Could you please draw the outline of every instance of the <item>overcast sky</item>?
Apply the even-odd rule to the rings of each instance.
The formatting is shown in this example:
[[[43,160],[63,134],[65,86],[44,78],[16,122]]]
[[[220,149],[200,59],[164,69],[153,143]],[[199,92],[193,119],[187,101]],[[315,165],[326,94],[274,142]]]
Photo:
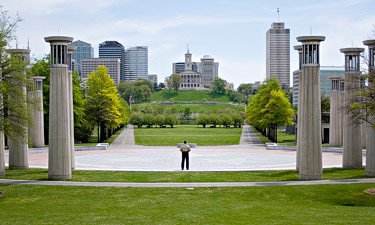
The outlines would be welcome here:
[[[326,36],[326,41],[321,44],[321,66],[341,66],[345,63],[343,56],[338,49],[346,47],[363,47],[362,41],[367,38],[375,28],[375,0],[324,0],[304,1],[298,0],[284,1],[268,0],[264,1],[240,0],[194,0],[188,1],[166,0],[12,0],[2,0],[0,4],[14,16],[17,11],[23,20],[17,28],[18,48],[27,47],[27,40],[30,39],[30,48],[34,57],[40,58],[49,53],[48,43],[44,42],[44,37],[54,35],[71,36],[76,40],[80,40],[91,43],[94,48],[95,57],[98,57],[98,44],[107,40],[115,40],[123,44],[125,48],[136,46],[149,46],[149,74],[158,74],[160,83],[172,73],[172,63],[182,61],[188,44],[194,61],[200,61],[203,55],[211,55],[219,64],[219,77],[235,84],[235,88],[241,83],[265,80],[266,32],[270,27],[272,23],[278,21],[277,8],[280,8],[280,22],[285,22],[285,27],[290,29],[291,35],[291,74],[298,66],[297,53],[293,50],[293,46],[298,44],[295,37],[307,35],[321,35]],[[16,45],[14,41],[12,48]]]

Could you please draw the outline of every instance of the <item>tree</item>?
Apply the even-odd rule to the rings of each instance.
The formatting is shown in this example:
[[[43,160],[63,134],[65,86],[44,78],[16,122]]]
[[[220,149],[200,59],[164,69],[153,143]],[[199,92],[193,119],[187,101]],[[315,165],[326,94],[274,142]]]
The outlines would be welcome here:
[[[198,125],[202,125],[204,129],[206,126],[206,125],[210,123],[210,119],[208,115],[199,115],[197,118],[197,123]]]
[[[151,128],[155,123],[156,125],[155,121],[156,122],[153,115],[151,114],[145,114],[143,117],[143,123],[145,126],[146,124],[148,128]]]
[[[184,110],[184,117],[187,118],[188,122],[189,122],[190,117],[192,113],[190,107],[186,107]]]
[[[152,93],[154,90],[154,84],[149,80],[140,78],[135,81],[133,83],[134,86],[144,86],[144,85],[148,87]]]
[[[176,94],[178,90],[183,81],[181,76],[177,74],[172,74],[172,75],[166,78],[166,81],[169,89],[174,89],[174,91]]]
[[[86,93],[87,97],[87,101],[85,105],[85,113],[88,120],[90,122],[97,125],[98,133],[98,142],[102,141],[106,139],[105,130],[107,127],[114,128],[118,126],[123,122],[120,111],[122,106],[119,99],[119,95],[113,81],[108,74],[108,69],[104,66],[98,66],[97,71],[93,71],[88,77],[86,84],[87,86]]]
[[[210,117],[210,124],[212,124],[215,129],[216,127],[216,126],[221,124],[221,119],[219,115],[217,114],[211,114]]]
[[[243,123],[243,119],[239,113],[232,113],[231,115],[232,119],[232,123],[235,128],[237,127],[241,128],[241,124]]]
[[[138,128],[141,128],[144,124],[143,120],[143,116],[144,114],[139,112],[135,112],[131,114],[130,119],[130,123],[133,125],[137,125]]]
[[[151,89],[146,85],[142,85],[141,88],[143,89],[144,97],[144,101],[146,101],[151,97],[152,93]]]
[[[221,123],[224,127],[228,128],[227,127],[233,122],[231,116],[227,114],[222,114],[221,117]]]
[[[242,83],[242,85],[241,83],[237,89],[238,93],[246,95],[252,95],[253,93],[253,88],[251,83]]]
[[[173,127],[173,126],[178,124],[178,120],[175,115],[171,114],[166,116],[165,117],[165,125],[169,125],[172,129]]]
[[[325,97],[322,93],[321,98],[321,112],[330,112],[330,98],[326,96]]]
[[[217,79],[216,77],[212,83],[213,87],[213,91],[216,93],[225,93],[225,86],[226,88],[227,81],[226,81],[222,79],[217,77]]]
[[[155,117],[155,124],[159,126],[161,128],[165,123],[165,117],[163,115],[159,114]]]

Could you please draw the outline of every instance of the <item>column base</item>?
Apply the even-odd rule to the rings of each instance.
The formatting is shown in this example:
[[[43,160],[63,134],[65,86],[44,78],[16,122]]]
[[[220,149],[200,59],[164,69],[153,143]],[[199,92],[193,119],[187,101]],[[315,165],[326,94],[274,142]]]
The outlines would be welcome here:
[[[343,169],[363,169],[363,166],[343,166]]]
[[[368,176],[375,177],[375,171],[366,171],[365,174],[365,176]]]
[[[322,174],[314,175],[304,174],[300,174],[299,177],[300,180],[322,180],[323,178]]]
[[[68,180],[72,178],[72,177],[71,173],[70,175],[48,175],[48,179],[51,180]]]
[[[27,166],[9,166],[9,169],[12,170],[25,170],[30,168]]]
[[[5,172],[0,172],[0,177],[5,176]]]

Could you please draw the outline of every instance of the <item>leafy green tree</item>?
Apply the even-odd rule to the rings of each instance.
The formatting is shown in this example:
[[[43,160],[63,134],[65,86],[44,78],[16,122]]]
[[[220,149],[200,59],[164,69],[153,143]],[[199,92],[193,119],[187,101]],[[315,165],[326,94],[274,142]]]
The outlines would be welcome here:
[[[259,86],[257,94],[252,98],[247,109],[246,114],[246,122],[251,125],[259,129],[267,128],[268,125],[260,122],[264,116],[261,110],[265,108],[269,101],[271,97],[271,91],[276,90],[281,90],[280,84],[279,83],[277,79],[273,77],[268,79],[264,81],[262,85]]]
[[[236,129],[237,127],[241,128],[241,124],[243,123],[243,119],[239,113],[231,113],[233,127],[234,126]]]
[[[221,124],[222,123],[221,120],[220,116],[217,114],[211,114],[210,117],[210,124],[212,124],[215,129],[216,127],[216,126]]]
[[[144,100],[145,98],[144,89],[140,86],[134,86],[132,90],[132,102],[140,102]]]
[[[133,88],[134,87],[133,83],[129,82],[121,81],[120,82],[117,88],[118,88],[118,91],[122,99],[123,98],[128,104],[130,103],[129,100],[131,95],[133,98]],[[134,101],[133,99],[132,101]]]
[[[184,110],[184,114],[183,112],[185,118],[189,121],[187,122],[189,122],[190,117],[192,113],[190,107],[186,107]]]
[[[129,121],[132,125],[136,125],[139,129],[140,128],[144,125],[143,115],[145,114],[138,112],[133,112],[130,117],[130,121]]]
[[[233,123],[232,118],[229,114],[222,114],[221,117],[221,124],[225,127],[227,128],[229,126]]]
[[[169,125],[172,129],[173,127],[173,126],[178,124],[178,120],[175,115],[171,114],[170,115],[166,115],[165,118],[165,125]]]
[[[87,120],[93,124],[97,124],[98,134],[98,142],[102,141],[106,139],[105,130],[107,128],[114,128],[118,126],[123,122],[123,118],[121,118],[121,113],[120,113],[122,105],[120,104],[119,95],[113,81],[108,74],[108,69],[104,66],[98,66],[97,71],[94,71],[89,75],[86,83],[87,87],[86,91],[87,101],[85,105],[85,112]]]
[[[216,93],[225,93],[225,89],[227,82],[227,81],[220,78],[215,78],[213,82],[212,81],[213,91]]]
[[[261,110],[263,117],[260,121],[260,123],[261,123],[268,127],[273,125],[280,126],[288,124],[291,125],[293,124],[294,112],[289,101],[285,96],[283,91],[279,90],[272,90],[270,94],[270,99],[265,108]]]
[[[202,125],[204,129],[206,126],[206,125],[210,123],[210,119],[208,115],[199,115],[197,118],[197,123],[198,125]]]
[[[251,83],[242,83],[242,85],[241,83],[237,89],[238,93],[246,95],[252,95],[253,91],[253,88]]]
[[[150,128],[157,123],[154,122],[156,122],[153,115],[151,114],[145,114],[143,117],[143,122],[145,126],[146,124],[148,128]]]
[[[148,99],[150,98],[152,94],[151,90],[148,86],[144,85],[141,85],[143,86],[139,86],[143,89],[144,97],[144,101],[150,100]]]
[[[160,127],[162,127],[165,123],[165,119],[164,115],[158,114],[155,118],[155,124],[159,126]]]
[[[150,80],[139,78],[141,79],[138,79],[135,81],[133,83],[134,86],[144,86],[144,85],[148,87],[152,93],[154,90],[154,85]]]
[[[321,112],[330,112],[330,98],[326,96],[325,97],[322,93],[321,98]]]
[[[181,76],[178,74],[172,74],[172,75],[166,78],[166,81],[169,89],[174,89],[174,91],[176,94],[178,90],[183,81]]]

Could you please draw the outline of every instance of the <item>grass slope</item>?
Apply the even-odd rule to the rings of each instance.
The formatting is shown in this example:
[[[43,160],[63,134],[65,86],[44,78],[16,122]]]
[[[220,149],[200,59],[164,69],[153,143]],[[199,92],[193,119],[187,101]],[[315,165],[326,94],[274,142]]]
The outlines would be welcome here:
[[[162,91],[154,92],[150,100],[153,101],[168,101],[172,98],[176,101],[183,101],[202,102],[204,98],[208,101],[226,102],[230,102],[229,97],[224,94],[217,94],[212,92],[206,91],[196,91],[180,90],[176,93],[175,94],[173,90],[160,90]]]
[[[367,195],[363,191],[375,185],[371,184],[339,184],[337,185],[283,186],[220,188],[197,188],[193,189],[179,188],[123,188],[48,186],[14,185],[0,185],[0,190],[4,193],[4,197],[0,198],[0,224],[7,224],[260,224],[375,224],[375,196]]]
[[[139,145],[158,146],[175,146],[179,143],[183,142],[183,140],[187,140],[190,143],[197,143],[198,146],[228,145],[234,145],[239,144],[242,128],[204,128],[201,126],[192,125],[194,126],[176,126],[173,128],[140,128],[142,129],[135,128],[134,131],[135,139],[135,143]]]

